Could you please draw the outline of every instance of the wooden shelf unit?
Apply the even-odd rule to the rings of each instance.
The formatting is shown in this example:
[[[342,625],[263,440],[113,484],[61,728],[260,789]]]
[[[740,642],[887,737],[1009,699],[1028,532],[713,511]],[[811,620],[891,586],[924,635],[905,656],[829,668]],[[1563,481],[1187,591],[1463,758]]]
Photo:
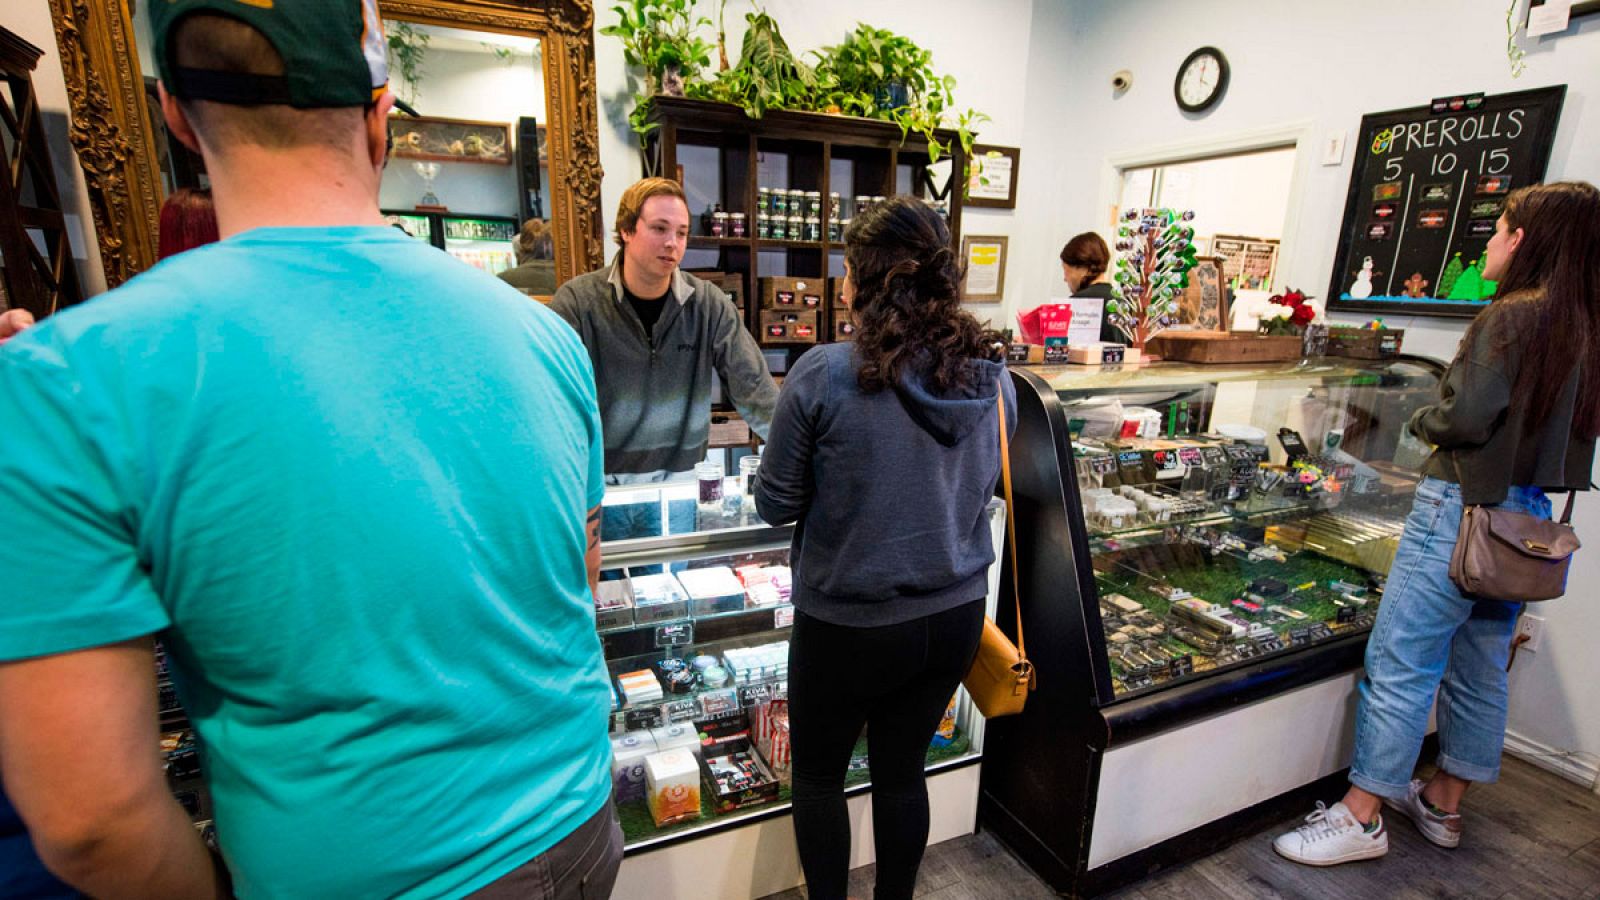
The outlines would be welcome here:
[[[896,124],[857,117],[773,110],[760,119],[750,119],[741,108],[728,104],[659,96],[653,100],[650,121],[658,125],[643,151],[646,171],[677,178],[681,165],[686,188],[693,186],[691,203],[715,184],[714,199],[725,211],[745,213],[747,233],[743,238],[704,235],[699,209],[691,209],[691,236],[684,269],[736,273],[743,278],[746,326],[759,340],[760,278],[771,275],[824,279],[843,275],[843,243],[828,240],[829,193],[841,194],[841,219],[853,216],[853,197],[909,193],[928,198],[936,190],[926,170],[928,155],[927,140],[914,133],[903,138]],[[764,240],[757,237],[757,191],[761,187],[816,191],[824,197],[821,241]],[[936,137],[953,149],[950,179],[936,189],[948,191],[952,251],[959,252],[962,193],[959,182],[966,165],[954,130],[939,130]],[[759,184],[762,157],[775,154],[788,157],[784,184]],[[820,309],[819,343],[830,342],[835,331],[831,299]],[[764,349],[790,350],[790,362],[811,345],[763,344]],[[716,253],[715,263],[702,264],[707,253]],[[716,173],[704,170],[714,160]]]

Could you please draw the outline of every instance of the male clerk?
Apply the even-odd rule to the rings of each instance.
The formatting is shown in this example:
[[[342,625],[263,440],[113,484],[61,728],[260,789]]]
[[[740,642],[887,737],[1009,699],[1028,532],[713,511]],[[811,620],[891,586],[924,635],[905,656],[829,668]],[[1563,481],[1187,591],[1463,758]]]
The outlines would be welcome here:
[[[689,233],[689,211],[683,191],[675,181],[649,177],[627,188],[618,207],[616,238],[622,248],[612,265],[569,281],[558,289],[550,307],[576,328],[593,361],[605,443],[605,469],[609,484],[662,480],[690,470],[707,455],[713,379],[720,374],[735,406],[755,433],[765,439],[778,392],[757,345],[730,299],[717,288],[679,269]]]

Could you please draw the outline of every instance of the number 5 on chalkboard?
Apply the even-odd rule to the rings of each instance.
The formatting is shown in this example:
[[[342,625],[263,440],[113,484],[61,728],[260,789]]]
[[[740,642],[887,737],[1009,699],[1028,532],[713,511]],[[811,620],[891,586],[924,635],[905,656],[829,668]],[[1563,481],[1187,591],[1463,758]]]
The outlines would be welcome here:
[[[1486,160],[1484,156],[1480,154],[1480,171],[1490,174],[1500,174],[1508,168],[1511,162],[1509,151],[1505,149],[1495,149],[1487,153]]]
[[[1401,176],[1403,170],[1399,158],[1391,158],[1385,161],[1385,180],[1391,181],[1398,180]]]

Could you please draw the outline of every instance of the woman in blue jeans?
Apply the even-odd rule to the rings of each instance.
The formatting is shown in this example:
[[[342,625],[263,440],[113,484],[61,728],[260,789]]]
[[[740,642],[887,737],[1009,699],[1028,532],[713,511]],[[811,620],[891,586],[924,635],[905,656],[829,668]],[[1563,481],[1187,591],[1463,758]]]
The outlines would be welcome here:
[[[846,234],[846,295],[858,326],[857,341],[810,349],[789,372],[778,401],[754,491],[757,510],[768,523],[796,522],[792,548],[794,621],[789,656],[789,695],[795,832],[810,900],[844,900],[850,851],[850,826],[842,787],[853,749],[865,725],[871,778],[877,900],[910,899],[930,826],[924,757],[942,714],[974,657],[982,627],[988,570],[994,556],[986,510],[1000,474],[999,407],[1002,396],[1015,422],[1015,390],[996,352],[997,343],[959,303],[960,268],[944,221],[929,205],[913,197],[895,197],[857,216]]]
[[[1361,684],[1351,785],[1342,802],[1312,812],[1304,825],[1275,839],[1274,850],[1295,862],[1324,866],[1385,855],[1389,844],[1380,812],[1385,805],[1409,818],[1429,841],[1448,848],[1457,846],[1464,828],[1458,806],[1470,783],[1497,780],[1507,712],[1507,664],[1520,604],[1463,595],[1447,575],[1464,507],[1492,505],[1549,519],[1552,509],[1544,490],[1579,490],[1588,487],[1600,417],[1600,191],[1586,183],[1567,182],[1523,188],[1511,193],[1485,252],[1484,278],[1499,282],[1500,295],[1470,327],[1442,384],[1440,402],[1417,412],[1408,427],[1436,447],[1423,472],[1366,653],[1366,674]],[[1435,774],[1426,782],[1411,778],[1437,692],[1440,751]]]

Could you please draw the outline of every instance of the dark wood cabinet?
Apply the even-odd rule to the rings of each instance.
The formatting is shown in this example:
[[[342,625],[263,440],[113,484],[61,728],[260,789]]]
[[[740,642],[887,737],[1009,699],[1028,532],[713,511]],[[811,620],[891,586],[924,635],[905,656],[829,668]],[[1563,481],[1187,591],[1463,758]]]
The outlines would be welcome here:
[[[644,147],[645,171],[682,181],[689,196],[692,234],[683,264],[685,271],[720,272],[736,279],[743,291],[745,322],[766,349],[789,349],[791,359],[810,345],[766,342],[760,324],[761,299],[760,278],[771,276],[827,280],[843,277],[843,245],[829,200],[831,193],[840,195],[839,220],[854,216],[855,198],[914,194],[947,209],[953,251],[960,252],[961,180],[965,162],[954,130],[936,132],[939,141],[952,149],[946,174],[937,185],[928,170],[928,144],[920,134],[905,134],[893,123],[848,116],[779,111],[752,120],[737,106],[662,96],[654,99],[649,120],[657,125]],[[758,191],[762,188],[816,191],[822,201],[817,233],[765,238],[759,235]],[[714,235],[706,212],[715,207],[745,216],[745,235],[733,237],[731,225],[723,235]],[[818,343],[833,340],[836,314],[831,289],[819,312]]]

